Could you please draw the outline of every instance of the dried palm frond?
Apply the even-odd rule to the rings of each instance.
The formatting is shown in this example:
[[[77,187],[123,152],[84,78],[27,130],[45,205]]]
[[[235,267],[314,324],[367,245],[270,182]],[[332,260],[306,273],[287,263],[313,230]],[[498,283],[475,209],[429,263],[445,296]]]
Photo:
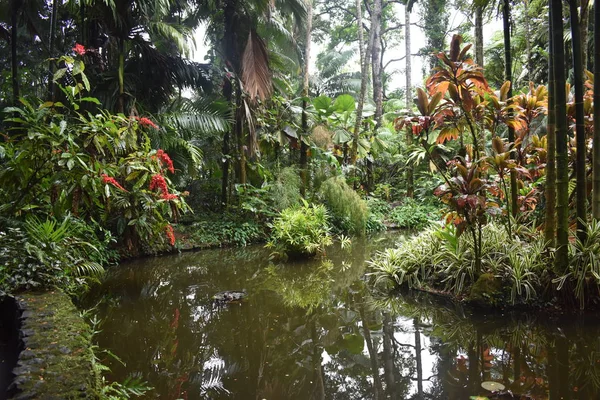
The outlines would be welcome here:
[[[271,81],[271,72],[269,66],[269,60],[266,45],[254,30],[251,30],[248,39],[243,55],[242,62],[242,79],[245,89],[249,95],[252,101],[257,97],[261,99],[265,99],[269,97],[272,88]]]

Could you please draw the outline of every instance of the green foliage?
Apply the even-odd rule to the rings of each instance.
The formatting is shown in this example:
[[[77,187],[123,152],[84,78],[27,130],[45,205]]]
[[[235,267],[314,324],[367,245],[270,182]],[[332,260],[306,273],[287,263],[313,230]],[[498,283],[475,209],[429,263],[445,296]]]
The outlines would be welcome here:
[[[435,255],[441,245],[441,241],[434,229],[430,228],[420,234],[404,241],[396,248],[391,248],[377,254],[369,263],[370,268],[374,271],[366,274],[374,279],[375,286],[383,285],[386,288],[406,286],[410,288],[421,288],[424,279],[433,271]]]
[[[68,216],[59,221],[51,217],[43,221],[35,217],[29,217],[22,226],[7,227],[0,231],[0,291],[15,292],[27,289],[41,289],[55,287],[60,287],[72,294],[81,289],[85,289],[90,280],[96,280],[103,275],[105,265],[116,259],[116,253],[107,250],[113,239],[109,231],[103,231],[100,227],[85,223],[72,217]],[[105,238],[100,239],[96,230]]]
[[[560,276],[554,279],[553,282],[558,284],[557,289],[560,291],[567,282],[574,286],[574,295],[579,301],[579,305],[582,310],[586,304],[586,292],[588,297],[591,291],[597,291],[600,286],[600,222],[595,220],[586,224],[587,236],[583,242],[579,237],[569,247],[570,259],[569,268]]]
[[[467,295],[476,302],[482,304],[496,304],[506,300],[512,304],[538,302],[537,294],[542,286],[541,276],[546,262],[544,241],[536,236],[528,242],[518,240],[511,242],[505,229],[498,224],[492,223],[483,227],[481,244],[483,272],[478,274],[476,268],[476,253],[471,240],[465,235],[458,235],[458,229],[451,225],[438,229],[431,228],[393,248],[379,254],[369,262],[372,270],[369,275],[374,277],[374,282],[378,285],[385,283],[385,288],[406,286],[410,288],[430,288],[451,291],[458,296]]]
[[[368,215],[365,228],[367,234],[377,232],[384,231],[387,229],[384,223],[384,220],[389,212],[390,208],[389,204],[382,200],[373,197],[369,197],[366,199],[368,211]]]
[[[405,198],[402,205],[394,208],[389,214],[388,219],[395,224],[398,228],[409,229],[421,229],[429,224],[433,221],[439,220],[440,214],[439,209],[432,205],[422,202],[418,202],[411,198]]]
[[[283,168],[277,175],[275,182],[271,185],[270,194],[273,199],[275,210],[280,211],[287,208],[300,204],[301,198],[300,194],[301,180],[297,169],[292,167]]]
[[[146,129],[154,129],[154,123],[146,118],[130,118],[121,114],[115,115],[105,111],[87,115],[75,113],[60,103],[37,104],[22,100],[22,108],[12,107],[5,110],[13,115],[4,121],[11,124],[11,137],[2,145],[6,156],[0,170],[0,213],[10,218],[32,214],[51,215],[61,218],[71,213],[87,221],[95,220],[111,230],[115,237],[122,238],[122,243],[133,254],[168,244],[170,239],[165,233],[169,218],[175,218],[188,207],[182,197],[171,187],[167,172],[174,173],[172,162],[166,152],[152,150]],[[73,106],[80,103],[74,100]]]
[[[111,372],[110,368],[103,363],[100,356],[106,356],[124,365],[123,361],[111,351],[101,348],[96,344],[92,344],[90,349],[91,351],[91,360],[92,372],[94,379],[94,383],[96,394],[100,400],[117,400],[135,398],[143,396],[153,388],[143,381],[138,377],[128,377],[122,382],[109,382],[105,375]],[[92,343],[94,336],[100,332],[98,329],[100,323],[95,316],[89,319],[92,330],[89,339]],[[84,311],[83,316],[87,315]]]
[[[265,239],[264,227],[256,221],[251,219],[243,219],[239,216],[221,215],[215,215],[189,225],[181,225],[177,226],[177,230],[183,235],[182,241],[184,246],[195,247],[219,247],[231,245],[240,246],[245,246],[249,244],[258,242]]]
[[[274,249],[276,255],[285,256],[292,258],[301,257],[310,257],[320,253],[324,253],[325,247],[332,243],[332,239],[330,234],[329,217],[325,206],[321,205],[309,204],[305,201],[302,206],[296,206],[283,210],[277,218],[273,221],[271,236],[267,246]]]
[[[358,235],[363,235],[365,234],[368,217],[368,209],[366,204],[354,190],[350,188],[342,176],[333,177],[323,182],[320,189],[320,193],[332,216],[332,224],[340,231]]]

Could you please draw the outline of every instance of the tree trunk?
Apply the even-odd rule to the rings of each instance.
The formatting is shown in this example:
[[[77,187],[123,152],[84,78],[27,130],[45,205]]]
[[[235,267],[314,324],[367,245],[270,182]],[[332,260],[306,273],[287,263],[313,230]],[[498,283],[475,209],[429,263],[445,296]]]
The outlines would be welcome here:
[[[529,81],[533,81],[533,71],[534,69],[532,49],[532,41],[531,22],[529,14],[530,1],[524,1],[525,13],[525,17],[524,21],[525,27],[525,39],[526,51],[527,63],[526,61],[527,69],[527,76]]]
[[[581,54],[581,48],[582,44],[580,34],[577,0],[569,0],[572,41],[572,51],[574,71],[575,104],[576,122],[576,193],[577,235],[579,239],[583,241],[586,236],[586,231],[585,226],[587,220],[586,211],[587,190],[586,173],[586,147],[583,96],[584,89],[583,82],[583,68]]]
[[[482,68],[484,67],[484,55],[483,32],[483,17],[484,7],[478,4],[475,9],[475,59],[476,63]]]
[[[119,62],[118,69],[118,75],[119,93],[117,109],[117,113],[125,113],[124,84],[124,64],[125,56],[124,39],[120,38],[118,44],[118,52],[119,50],[118,58]]]
[[[589,24],[590,4],[590,0],[581,0],[580,9],[580,32],[581,48],[582,72],[585,78],[585,72],[588,68],[588,30]]]
[[[593,147],[593,179],[592,202],[592,213],[594,218],[600,221],[600,134],[600,124],[596,123],[594,126],[593,143],[595,144]],[[594,5],[594,76],[600,77],[600,4]],[[594,79],[594,92],[593,96],[594,106],[594,121],[600,121],[600,79]]]
[[[224,7],[224,23],[223,46],[226,60],[225,61],[227,66],[237,73],[237,66],[235,32],[235,18],[236,0],[226,0]],[[221,205],[223,209],[227,207],[229,198],[228,193],[231,160],[230,147],[231,132],[227,131],[223,135],[222,154],[222,171],[221,194]],[[235,106],[232,102],[233,98],[233,86],[232,81],[236,78],[232,75],[224,77],[223,90],[223,95],[225,99],[232,108],[232,116],[236,116]]]
[[[568,186],[569,178],[567,144],[568,133],[567,128],[566,103],[565,80],[565,60],[563,36],[563,23],[562,4],[561,0],[551,0],[550,6],[552,10],[552,27],[554,62],[555,90],[556,130],[556,143],[557,191],[557,248],[555,256],[555,267],[557,273],[561,274],[568,268],[568,237],[569,233],[568,214]]]
[[[511,83],[508,93],[508,98],[512,98],[512,88],[513,84],[512,79],[512,65],[510,23],[510,0],[503,0],[503,11],[504,42],[505,64],[505,80],[510,81]],[[516,171],[511,170],[510,175],[511,199],[510,197],[512,216],[516,217],[518,210],[518,205],[517,180]],[[514,143],[515,139],[513,127],[508,127],[508,139],[510,143]]]
[[[356,0],[357,26],[360,63],[361,69],[361,84],[356,111],[356,119],[353,134],[353,138],[351,152],[351,164],[355,165],[357,160],[358,144],[362,120],[362,116],[367,89],[368,71],[368,54],[365,54],[366,52],[364,44],[364,36],[362,16],[362,0]],[[370,44],[367,49],[370,47]]]
[[[312,19],[313,9],[312,0],[306,0],[307,10],[307,21],[305,43],[303,89],[302,94],[303,98],[302,125],[302,135],[300,143],[300,163],[301,193],[304,198],[305,197],[308,184],[308,172],[307,168],[308,160],[308,147],[305,142],[305,141],[309,134],[308,125],[308,116],[307,112],[309,91],[309,81],[310,57],[312,26]]]
[[[412,68],[411,45],[410,14],[409,5],[405,5],[405,41],[406,63],[406,88],[405,92],[406,102],[406,109],[411,111],[412,105]],[[412,163],[406,167],[407,193],[407,197],[412,198],[414,197],[414,166]],[[413,138],[412,130],[407,127],[406,130],[406,138],[407,148],[412,145]]]
[[[375,132],[382,125],[383,107],[383,90],[382,75],[381,50],[381,36],[382,14],[382,0],[374,0],[371,18],[371,29],[373,33],[373,48],[371,56],[372,60],[373,95],[375,106]],[[367,160],[367,176],[366,191],[372,190],[373,184],[373,162],[369,157]]]
[[[237,183],[242,184],[246,184],[246,147],[244,131],[244,110],[242,102],[242,91],[238,84],[236,87],[235,116],[234,127],[235,139],[237,142],[237,164],[236,169],[237,179]]]
[[[13,103],[14,107],[18,105],[20,95],[19,80],[19,66],[17,49],[18,37],[18,19],[19,11],[22,5],[22,0],[13,0],[11,11],[11,70]]]
[[[53,0],[52,4],[52,8],[50,24],[49,41],[49,57],[54,58],[55,37],[57,21],[58,0]],[[50,59],[49,64],[48,94],[48,100],[53,102],[54,96],[54,79],[53,79],[55,68],[55,61]]]
[[[552,50],[553,46],[552,25],[550,22],[549,27],[549,56],[548,74],[549,72],[548,85],[548,107],[547,130],[547,152],[546,175],[545,202],[546,200],[545,217],[545,240],[551,248],[555,248],[556,238],[556,143],[555,120],[555,81],[553,60],[554,56]],[[549,20],[552,21],[552,7],[549,7]]]

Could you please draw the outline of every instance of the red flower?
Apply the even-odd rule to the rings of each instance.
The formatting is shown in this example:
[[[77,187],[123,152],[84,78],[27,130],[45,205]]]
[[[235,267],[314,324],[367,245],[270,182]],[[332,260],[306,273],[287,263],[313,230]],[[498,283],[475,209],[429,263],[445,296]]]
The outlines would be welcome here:
[[[167,225],[165,228],[167,239],[168,237],[169,242],[171,245],[172,247],[175,243],[175,237],[173,228],[171,225]]]
[[[154,190],[156,189],[160,191],[164,194],[168,194],[168,187],[165,179],[162,175],[158,174],[156,174],[152,176],[149,188],[150,190]]]
[[[142,125],[144,127],[151,127],[155,129],[159,129],[158,125],[157,125],[152,121],[148,118],[144,117],[138,119],[141,126]]]
[[[86,54],[86,50],[84,46],[80,44],[76,43],[75,48],[74,46],[73,51],[82,56]]]
[[[161,195],[161,199],[169,201],[171,200],[175,200],[179,197],[176,194],[164,193]]]
[[[174,173],[174,169],[173,162],[167,153],[165,152],[161,149],[159,149],[156,154],[156,156],[161,162],[162,163],[166,165],[169,172]]]
[[[127,190],[122,187],[115,179],[116,178],[111,177],[106,174],[102,174],[101,176],[104,184],[110,184],[115,187],[123,191],[127,192]]]

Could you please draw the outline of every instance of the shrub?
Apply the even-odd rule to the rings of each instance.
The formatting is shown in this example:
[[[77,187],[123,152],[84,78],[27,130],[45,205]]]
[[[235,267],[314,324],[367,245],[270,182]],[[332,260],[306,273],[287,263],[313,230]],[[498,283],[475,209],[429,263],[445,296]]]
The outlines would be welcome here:
[[[230,245],[243,246],[263,240],[265,235],[263,226],[256,221],[251,219],[242,220],[240,217],[233,216],[227,215],[216,215],[186,226],[181,225],[177,227],[178,231],[183,234],[184,238],[182,241],[187,242],[193,247],[217,247]]]
[[[300,192],[301,182],[298,170],[292,167],[286,167],[281,170],[277,176],[275,181],[271,187],[270,194],[273,200],[274,208],[278,211],[300,204],[301,198]]]
[[[97,278],[104,273],[104,266],[116,259],[116,254],[106,249],[113,240],[109,232],[103,231],[104,239],[99,238],[93,227],[69,216],[60,221],[50,217],[44,221],[30,216],[22,226],[6,227],[0,231],[0,291],[15,292],[26,289],[37,289],[53,287],[60,287],[73,294],[78,289],[86,289],[88,280]]]
[[[271,237],[266,246],[275,249],[274,254],[293,258],[300,257],[311,257],[324,252],[324,248],[332,242],[327,210],[323,205],[310,205],[304,201],[302,206],[295,206],[283,210],[279,216],[273,221]]]
[[[363,235],[365,234],[368,217],[368,209],[366,204],[355,191],[350,188],[342,176],[337,176],[328,179],[321,184],[320,192],[324,202],[331,213],[332,217],[332,223],[338,230],[357,235]]]
[[[405,198],[402,205],[394,208],[389,215],[389,220],[395,224],[398,228],[407,229],[419,229],[423,228],[433,221],[438,220],[440,215],[437,207],[429,204],[417,203],[413,198]]]

